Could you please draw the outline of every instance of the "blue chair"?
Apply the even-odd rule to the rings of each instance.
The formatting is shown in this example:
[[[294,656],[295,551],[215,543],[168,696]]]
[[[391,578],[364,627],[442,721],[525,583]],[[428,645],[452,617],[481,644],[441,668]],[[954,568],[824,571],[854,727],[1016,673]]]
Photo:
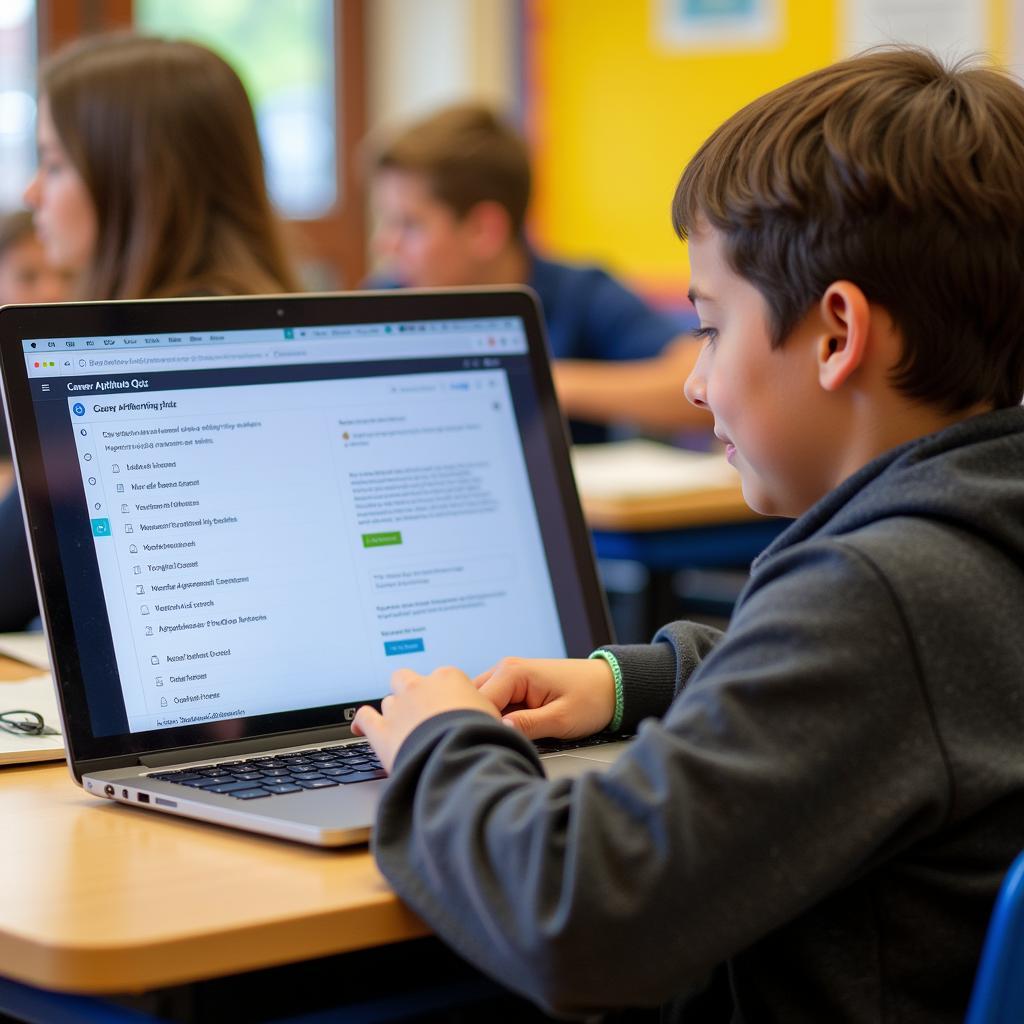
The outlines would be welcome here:
[[[1015,860],[1002,883],[988,929],[965,1024],[1020,1024],[1024,1019],[1024,852]]]

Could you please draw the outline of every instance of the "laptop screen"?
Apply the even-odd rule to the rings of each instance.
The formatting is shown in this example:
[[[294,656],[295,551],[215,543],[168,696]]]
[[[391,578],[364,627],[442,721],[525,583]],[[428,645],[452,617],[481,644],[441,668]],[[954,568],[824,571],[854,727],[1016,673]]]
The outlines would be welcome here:
[[[147,749],[345,721],[358,704],[382,697],[397,666],[424,671],[454,663],[473,675],[507,654],[546,658],[583,654],[602,639],[603,622],[584,590],[596,588],[591,570],[581,569],[578,506],[565,488],[565,448],[561,426],[544,413],[552,397],[533,305],[514,292],[461,316],[450,295],[434,311],[397,293],[361,305],[358,298],[268,301],[222,300],[246,311],[249,323],[225,327],[222,315],[203,321],[219,302],[132,304],[153,311],[149,329],[30,335],[19,338],[37,448],[14,415],[15,448],[25,487],[30,522],[52,518],[52,533],[35,531],[42,572],[44,603],[66,605],[77,657],[63,658],[56,621],[50,623],[57,659],[75,676],[84,700],[78,710],[91,752]],[[265,325],[252,324],[252,306],[263,305]]]

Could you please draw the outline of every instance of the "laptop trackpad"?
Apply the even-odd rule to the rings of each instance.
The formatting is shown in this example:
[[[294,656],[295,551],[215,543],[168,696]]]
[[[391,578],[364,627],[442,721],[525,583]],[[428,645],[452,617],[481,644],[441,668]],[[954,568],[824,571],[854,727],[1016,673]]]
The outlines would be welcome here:
[[[604,771],[614,762],[627,746],[627,741],[609,743],[570,751],[544,755],[541,759],[547,777],[553,779],[578,776],[588,770]]]
[[[566,753],[562,754],[549,755],[542,758],[542,763],[546,776],[550,779],[568,778],[577,777],[585,772],[595,770],[602,771],[610,767],[609,763]]]

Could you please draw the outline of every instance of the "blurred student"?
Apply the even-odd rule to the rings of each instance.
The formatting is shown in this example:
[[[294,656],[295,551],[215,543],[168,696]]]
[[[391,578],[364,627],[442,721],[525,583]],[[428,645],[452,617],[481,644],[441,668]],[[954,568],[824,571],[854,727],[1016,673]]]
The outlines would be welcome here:
[[[22,210],[0,217],[0,305],[58,302],[67,299],[71,284],[68,275],[49,262],[34,229],[31,212]],[[6,427],[0,425],[0,463],[8,460],[10,456]]]
[[[50,262],[34,228],[31,211],[19,210],[0,218],[0,305],[60,302],[69,298],[72,283],[69,274]]]
[[[24,193],[49,260],[78,277],[77,297],[94,300],[290,292],[299,286],[266,190],[262,157],[252,109],[242,83],[229,65],[212,51],[189,42],[116,34],[88,38],[57,54],[41,69],[38,126],[39,169]],[[37,614],[18,497],[12,493],[0,505],[0,631],[21,628]]]
[[[1024,837],[1024,642],[1019,625],[1024,598],[1024,345],[1024,192],[1024,88],[1006,72],[969,65],[947,68],[925,51],[876,51],[815,71],[749,104],[717,129],[684,170],[673,204],[674,227],[690,244],[693,293],[706,341],[685,393],[712,413],[751,508],[797,519],[756,562],[726,632],[692,622],[671,622],[647,645],[606,646],[588,660],[508,659],[474,681],[450,667],[425,677],[400,669],[379,713],[367,705],[354,718],[391,774],[372,839],[378,864],[404,900],[459,953],[510,987],[566,1015],[591,1019],[604,1010],[669,1003],[653,1019],[677,1022],[893,1022],[923,1024],[962,1022],[993,899]],[[573,780],[546,780],[530,738],[585,736],[608,727],[639,733],[614,766]]]
[[[570,419],[587,421],[587,425],[574,424],[575,440],[602,440],[607,432],[593,424],[623,422],[658,431],[710,426],[706,413],[681,402],[682,386],[699,348],[685,332],[682,322],[655,310],[598,267],[565,265],[542,257],[528,243],[523,231],[532,183],[526,143],[488,108],[470,103],[446,108],[407,127],[378,152],[373,163],[373,199],[377,222],[373,246],[389,278],[379,283],[411,287],[528,284],[541,298],[553,358],[556,385],[561,405]]]

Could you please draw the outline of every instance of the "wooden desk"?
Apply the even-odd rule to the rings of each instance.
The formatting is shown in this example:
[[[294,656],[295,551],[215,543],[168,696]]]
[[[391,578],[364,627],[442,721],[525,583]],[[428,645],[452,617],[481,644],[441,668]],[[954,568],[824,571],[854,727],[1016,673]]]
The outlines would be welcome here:
[[[426,926],[400,903],[376,869],[366,847],[324,851],[111,804],[84,795],[61,765],[0,768],[0,875],[6,882],[0,905],[0,973],[11,979],[50,990],[81,993],[119,993],[144,990],[391,943],[428,934]],[[0,678],[10,678],[17,664],[0,658]]]
[[[720,454],[689,451],[641,438],[600,445],[576,446],[572,452],[573,468],[585,516],[592,529],[604,531],[636,531],[676,529],[752,521],[761,518],[748,507],[742,495],[739,475]]]
[[[642,497],[626,497],[596,496],[581,492],[581,502],[588,525],[594,530],[627,532],[701,527],[713,525],[763,521],[763,517],[752,511],[746,504],[738,481],[734,486],[663,495]]]
[[[21,662],[0,655],[0,689],[3,682],[9,681],[14,682],[40,675],[40,670]]]

